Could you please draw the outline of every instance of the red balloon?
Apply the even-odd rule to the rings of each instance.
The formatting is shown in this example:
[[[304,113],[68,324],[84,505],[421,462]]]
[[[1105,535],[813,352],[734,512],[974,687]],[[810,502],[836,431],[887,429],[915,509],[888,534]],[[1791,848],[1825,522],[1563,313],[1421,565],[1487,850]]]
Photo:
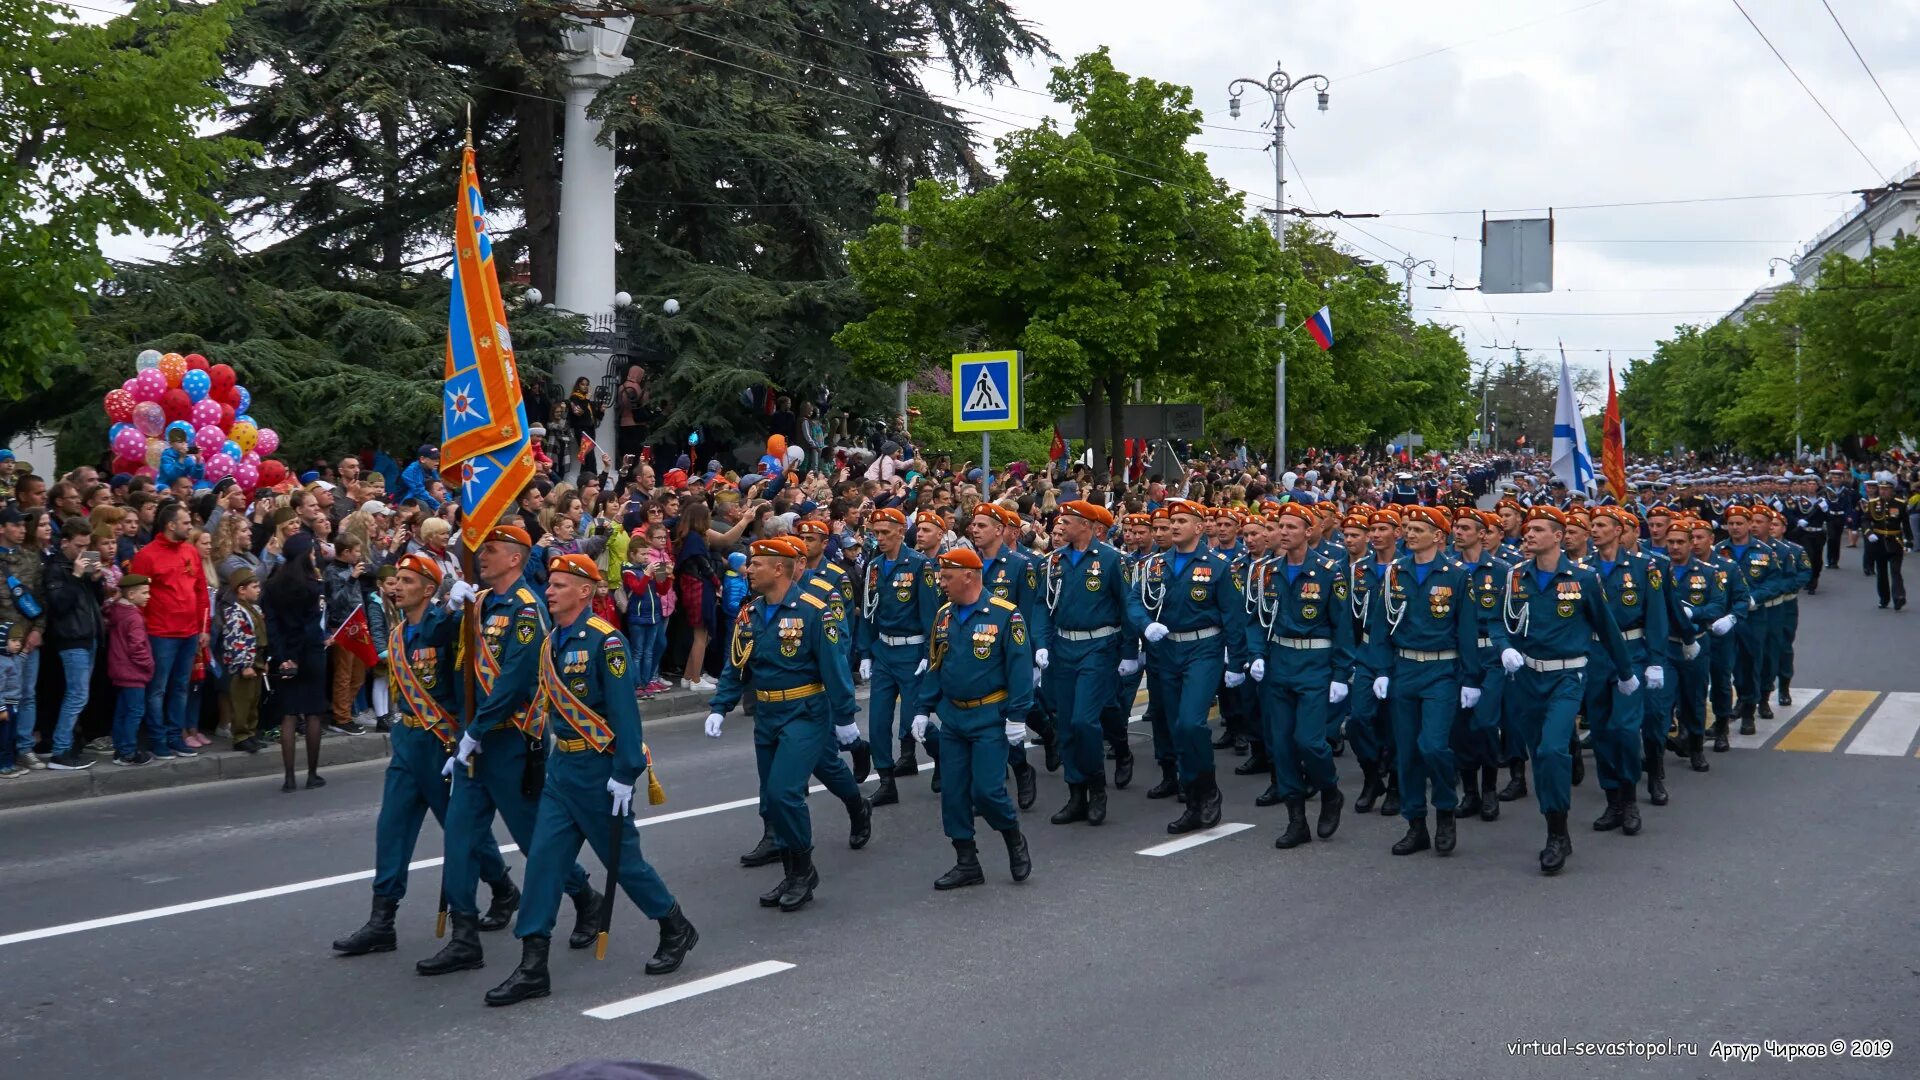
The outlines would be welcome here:
[[[236,410],[233,405],[222,402],[218,404],[221,410],[220,427],[224,430],[230,429],[234,423],[237,416]]]
[[[213,365],[208,369],[217,397],[217,392],[234,386],[236,382],[236,377],[232,367],[223,363]]]
[[[209,362],[204,355],[197,353],[190,353],[185,357],[189,370],[209,370]]]
[[[145,459],[129,459],[116,457],[112,464],[112,474],[133,474],[137,469],[145,467]]]
[[[240,401],[238,390],[234,384],[230,383],[223,387],[217,386],[209,394],[213,399],[233,408],[237,409]]]
[[[287,468],[280,460],[270,459],[261,463],[259,467],[259,485],[265,487],[275,485],[287,479]]]
[[[192,400],[185,390],[175,388],[167,391],[162,395],[160,403],[168,422],[190,420]]]
[[[135,404],[130,393],[123,389],[116,388],[106,393],[104,405],[109,420],[116,423],[129,421]]]

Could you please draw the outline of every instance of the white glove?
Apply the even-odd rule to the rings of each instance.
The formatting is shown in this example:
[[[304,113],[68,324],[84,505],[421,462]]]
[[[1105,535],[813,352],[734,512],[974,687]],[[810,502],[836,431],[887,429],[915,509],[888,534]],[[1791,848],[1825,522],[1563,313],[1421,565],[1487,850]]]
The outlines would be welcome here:
[[[1037,669],[1043,670],[1048,667],[1050,659],[1048,650],[1045,648],[1035,649],[1033,656],[1034,664]]]
[[[1471,709],[1475,707],[1481,698],[1482,691],[1477,688],[1462,686],[1460,692],[1460,708],[1465,709]]]
[[[1377,700],[1384,700],[1388,697],[1390,681],[1389,676],[1380,676],[1373,680],[1372,691]]]
[[[1702,650],[1702,645],[1698,641],[1690,643],[1684,644],[1681,651],[1682,658],[1689,661],[1697,658]]]
[[[1246,674],[1242,672],[1227,671],[1224,677],[1224,685],[1229,689],[1237,688],[1245,683],[1246,679]]]
[[[1130,677],[1140,670],[1141,664],[1139,658],[1119,660],[1118,673],[1120,677],[1125,678]]]
[[[925,714],[914,715],[911,725],[912,732],[916,740],[924,742],[926,738],[926,733],[930,723],[930,717]]]
[[[929,670],[929,662],[927,658],[923,656],[918,663],[914,673],[915,676],[923,675]]]
[[[843,725],[836,725],[834,729],[834,735],[839,746],[844,747],[849,746],[859,738],[859,730],[857,724],[847,724]]]
[[[450,756],[443,766],[441,773],[442,778],[452,778],[458,763],[455,758]]]
[[[1684,616],[1690,621],[1694,615],[1694,609],[1689,605],[1682,603],[1680,606]]]
[[[1042,685],[1044,671],[1040,668],[1036,667],[1032,671],[1032,684],[1034,688],[1038,688]]]
[[[872,675],[872,662],[871,658],[863,658],[859,664],[858,672],[861,680],[866,681],[871,679]]]
[[[1805,529],[1810,526],[1806,518],[1801,518],[1796,520],[1796,528]]]
[[[1266,666],[1263,658],[1257,658],[1252,660],[1249,666],[1248,673],[1255,682],[1263,681],[1266,670]]]
[[[481,744],[470,735],[463,733],[455,757],[459,764],[464,765],[470,764],[472,756],[481,749]]]
[[[1729,613],[1714,621],[1710,626],[1711,632],[1717,636],[1724,636],[1735,626],[1735,617]]]
[[[1651,690],[1661,690],[1664,685],[1664,672],[1662,667],[1658,665],[1651,665],[1645,669],[1644,674],[1646,687]]]
[[[724,714],[717,712],[711,712],[706,718],[704,727],[706,736],[717,738],[721,736],[724,719]]]
[[[1503,649],[1500,657],[1503,670],[1508,674],[1513,674],[1525,665],[1525,657],[1518,651],[1512,648]]]
[[[1344,682],[1331,682],[1329,686],[1328,700],[1330,705],[1336,705],[1347,699],[1349,692],[1349,685]]]
[[[1630,675],[1625,679],[1616,682],[1616,689],[1624,696],[1630,696],[1639,690],[1641,684],[1638,677]]]
[[[624,784],[614,779],[609,778],[605,787],[612,797],[611,815],[618,817],[630,816],[634,787],[630,784]]]
[[[470,601],[477,599],[478,591],[476,587],[470,583],[463,580],[455,580],[449,587],[446,597],[446,603],[449,608],[458,608]]]
[[[1024,746],[1027,735],[1027,728],[1024,723],[1017,721],[1007,721],[1004,726],[1007,740],[1009,745],[1017,748]]]
[[[1157,621],[1148,625],[1143,632],[1143,637],[1150,643],[1157,643],[1169,635],[1169,628]]]

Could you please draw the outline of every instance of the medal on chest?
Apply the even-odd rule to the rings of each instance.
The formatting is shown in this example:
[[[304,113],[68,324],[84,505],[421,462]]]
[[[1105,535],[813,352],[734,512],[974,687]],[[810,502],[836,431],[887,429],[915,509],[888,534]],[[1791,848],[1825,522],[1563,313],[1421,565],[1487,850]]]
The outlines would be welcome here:
[[[1573,615],[1582,597],[1582,590],[1578,581],[1562,581],[1557,583],[1556,597],[1556,613],[1562,618],[1568,618]]]
[[[1638,591],[1632,573],[1629,571],[1622,574],[1621,598],[1623,606],[1632,607],[1638,604]]]
[[[412,650],[409,654],[409,664],[423,687],[430,690],[437,684],[439,651],[437,647],[425,647]]]
[[[1204,602],[1207,598],[1212,577],[1212,567],[1203,565],[1194,568],[1189,579],[1191,584],[1190,595],[1195,602]]]
[[[1436,585],[1429,592],[1429,606],[1432,617],[1436,619],[1444,619],[1450,614],[1453,604],[1454,590],[1452,586]]]
[[[897,573],[894,577],[894,585],[896,592],[896,598],[898,602],[905,603],[910,600],[913,581],[913,575],[910,570]]]
[[[1085,589],[1090,592],[1098,592],[1102,584],[1102,564],[1096,559],[1092,561],[1085,579]]]
[[[992,623],[982,623],[974,627],[972,634],[972,650],[975,657],[981,660],[989,659],[1000,628]]]
[[[587,681],[585,676],[589,666],[589,654],[584,651],[569,651],[562,654],[561,675],[566,684],[576,695],[584,695],[587,691]]]
[[[797,656],[804,630],[804,619],[799,617],[783,617],[778,620],[777,631],[780,642],[780,651],[783,656],[788,657]]]

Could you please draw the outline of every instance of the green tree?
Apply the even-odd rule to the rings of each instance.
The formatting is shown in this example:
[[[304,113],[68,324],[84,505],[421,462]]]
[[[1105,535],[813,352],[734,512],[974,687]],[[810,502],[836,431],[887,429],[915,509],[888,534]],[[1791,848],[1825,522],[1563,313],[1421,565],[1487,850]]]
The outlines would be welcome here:
[[[97,25],[76,21],[72,9],[46,0],[0,0],[0,210],[0,392],[16,398],[31,384],[46,384],[57,364],[77,356],[75,323],[89,311],[89,297],[112,272],[99,244],[100,234],[175,233],[219,212],[205,192],[229,163],[246,159],[255,148],[235,138],[198,139],[194,127],[224,101],[216,86],[230,25],[244,0],[219,0],[189,9],[159,0],[136,0],[130,12]]]

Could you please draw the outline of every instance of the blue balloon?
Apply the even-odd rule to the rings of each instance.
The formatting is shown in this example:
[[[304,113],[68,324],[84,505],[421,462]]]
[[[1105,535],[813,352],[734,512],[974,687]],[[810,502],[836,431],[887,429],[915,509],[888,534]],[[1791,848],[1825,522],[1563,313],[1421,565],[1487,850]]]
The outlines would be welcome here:
[[[244,409],[239,411],[241,414],[236,416],[235,424],[243,422],[254,425],[257,431],[259,426],[250,415],[246,415]]]
[[[125,422],[117,422],[110,427],[109,432],[109,445],[113,442],[122,431],[131,429],[132,425]]]
[[[222,452],[235,461],[239,461],[244,455],[238,444],[229,439],[223,445]]]
[[[182,387],[187,393],[191,401],[196,403],[206,398],[211,389],[211,377],[205,370],[189,370],[182,378]]]
[[[196,491],[211,490],[213,486],[212,482],[202,479],[194,482],[194,488]]]
[[[167,440],[171,440],[177,431],[190,444],[194,441],[195,437],[194,429],[188,421],[174,421],[168,425],[164,433]]]
[[[251,401],[251,396],[249,391],[244,387],[237,387],[236,388],[239,401],[236,413],[243,414],[249,412]]]

